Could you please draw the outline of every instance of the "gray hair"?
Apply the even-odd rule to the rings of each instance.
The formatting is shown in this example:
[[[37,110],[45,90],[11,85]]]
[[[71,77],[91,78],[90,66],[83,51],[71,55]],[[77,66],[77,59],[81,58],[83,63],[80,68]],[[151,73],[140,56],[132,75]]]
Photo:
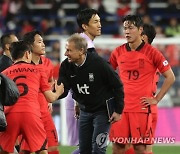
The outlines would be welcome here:
[[[76,49],[81,50],[79,49],[84,49],[84,53],[88,52],[87,51],[87,43],[86,39],[81,36],[80,34],[76,33],[74,34],[72,34],[67,40],[67,42],[74,42],[75,46]]]

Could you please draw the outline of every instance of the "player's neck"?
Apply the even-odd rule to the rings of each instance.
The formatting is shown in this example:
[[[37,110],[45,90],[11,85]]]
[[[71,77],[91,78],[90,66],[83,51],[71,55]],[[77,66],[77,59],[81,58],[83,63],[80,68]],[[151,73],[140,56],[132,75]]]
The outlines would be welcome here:
[[[80,67],[81,66],[85,63],[87,54],[83,54],[80,59],[76,62],[75,63],[76,65]]]
[[[33,53],[32,58],[33,63],[37,65],[38,63],[39,65],[40,57],[39,55],[34,55]]]
[[[14,63],[23,62],[29,63],[28,59],[27,59],[23,57],[24,58],[20,58],[14,61]]]
[[[133,43],[129,43],[129,47],[130,47],[132,51],[137,49],[140,45],[142,42],[142,40],[140,39],[138,40],[137,40],[134,42]]]

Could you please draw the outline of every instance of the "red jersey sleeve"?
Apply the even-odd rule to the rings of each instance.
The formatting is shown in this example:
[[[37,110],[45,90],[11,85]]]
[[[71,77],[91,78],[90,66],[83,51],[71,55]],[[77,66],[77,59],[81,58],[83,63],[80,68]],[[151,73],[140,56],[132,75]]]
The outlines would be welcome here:
[[[48,83],[48,84],[51,88],[51,86],[50,82],[51,83],[53,79],[53,65],[50,59],[47,58],[43,56],[41,56],[41,63],[37,66],[42,67],[43,72],[42,70],[41,74],[42,82],[41,84],[43,85],[41,85],[42,89],[41,88],[38,96],[38,99],[40,106],[41,113],[42,117],[46,117],[48,114],[49,116],[48,103],[44,96],[42,92],[47,91],[45,90],[50,90],[48,86],[43,83]]]
[[[118,66],[117,60],[118,54],[118,47],[114,50],[113,50],[110,56],[109,61],[114,70],[116,70]]]
[[[53,77],[53,71],[54,67],[50,59],[46,58],[48,57],[41,56],[42,64],[43,65],[47,75],[48,79],[48,81],[52,79]]]
[[[48,82],[48,78],[46,73],[42,66],[43,65],[36,65],[36,66],[40,72],[40,88],[41,92],[45,92],[46,91],[51,90],[50,84]]]
[[[160,51],[159,52],[156,48],[152,47],[152,52],[151,52],[153,55],[153,60],[154,64],[161,74],[162,73],[163,73],[169,69],[170,69],[170,66],[168,62]]]

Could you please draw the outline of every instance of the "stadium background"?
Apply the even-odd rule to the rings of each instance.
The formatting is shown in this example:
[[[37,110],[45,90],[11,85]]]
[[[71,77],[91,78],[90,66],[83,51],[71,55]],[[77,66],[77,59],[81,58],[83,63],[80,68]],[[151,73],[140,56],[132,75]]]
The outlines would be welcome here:
[[[76,15],[79,10],[88,7],[96,8],[100,13],[102,24],[102,36],[97,38],[95,41],[95,45],[99,54],[107,60],[113,48],[122,44],[125,40],[123,39],[121,26],[121,20],[125,15],[134,13],[142,16],[145,23],[152,23],[156,28],[157,35],[153,45],[157,47],[166,57],[171,65],[176,76],[176,82],[159,106],[159,117],[156,136],[161,137],[174,137],[176,142],[172,144],[162,143],[156,144],[155,151],[157,154],[161,153],[166,154],[172,154],[180,153],[180,120],[178,119],[180,115],[180,14],[179,16],[180,8],[180,0],[25,0],[0,0],[0,36],[5,33],[13,32],[20,38],[27,32],[36,29],[43,31],[46,48],[47,56],[53,61],[55,73],[54,74],[55,78],[57,78],[58,74],[59,63],[64,59],[63,52],[64,54],[64,43],[69,35],[75,32],[79,32],[79,29],[76,23]],[[63,100],[59,102],[54,103],[54,110],[53,115],[56,126],[59,133],[59,138],[62,145],[67,145],[67,141],[65,114],[64,104]],[[74,147],[61,147],[62,150],[73,150]],[[163,83],[161,78],[158,87]],[[69,153],[70,151],[62,152],[60,153]],[[158,152],[158,148],[162,150]]]

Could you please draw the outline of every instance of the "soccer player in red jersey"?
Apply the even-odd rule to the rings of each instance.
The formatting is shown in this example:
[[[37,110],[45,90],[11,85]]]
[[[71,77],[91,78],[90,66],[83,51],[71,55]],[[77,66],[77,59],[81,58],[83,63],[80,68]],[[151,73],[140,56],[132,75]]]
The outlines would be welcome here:
[[[125,98],[124,97],[125,105],[121,120],[113,124],[112,124],[110,132],[110,139],[113,143],[113,154],[119,154],[124,153],[125,148],[125,144],[132,143],[134,147],[136,153],[146,153],[146,144],[152,144],[153,142],[154,133],[152,127],[152,117],[151,112],[157,104],[163,97],[174,82],[175,78],[170,66],[167,61],[161,53],[161,52],[142,40],[143,24],[142,20],[139,16],[133,15],[127,15],[123,20],[123,25],[125,37],[127,39],[127,43],[120,46],[115,49],[112,53],[110,57],[110,63],[114,69],[119,69],[119,75],[122,81],[124,86]],[[159,92],[155,97],[153,94],[153,87],[154,75],[157,69],[158,69],[165,78],[164,82]]]
[[[51,61],[43,55],[45,55],[45,45],[43,41],[42,34],[38,31],[35,30],[27,33],[24,35],[23,40],[31,45],[32,49],[32,62],[40,67],[42,67],[46,73],[50,85],[53,85],[54,80],[53,77],[53,65]],[[48,145],[48,153],[51,154],[59,154],[58,137],[56,129],[56,128],[51,115],[52,109],[52,104],[47,102],[42,92],[40,91],[39,93],[38,100],[40,104],[40,108],[42,120],[44,124],[44,129],[45,127],[47,137]],[[28,148],[27,144],[23,142],[21,148],[25,150],[28,150]]]
[[[147,43],[151,44],[153,41],[156,35],[156,31],[153,25],[148,24],[144,24],[143,27],[143,31],[141,35],[142,35],[142,40],[146,43]],[[152,116],[152,128],[154,132],[156,127],[157,121],[157,106],[154,106],[154,110],[151,110]],[[153,91],[153,95],[155,95],[157,90],[157,86],[159,79],[160,74],[158,70],[157,70],[154,76],[153,87],[154,85]],[[132,146],[130,145],[132,144],[128,144],[126,147],[127,151],[126,149],[125,154],[134,154],[134,150]],[[152,145],[147,145],[146,148],[146,154],[152,154]]]
[[[145,43],[147,43],[151,44],[156,35],[156,31],[153,25],[145,24],[143,26],[142,40],[143,39]],[[157,106],[158,105],[154,106],[154,110],[151,110],[152,114],[152,127],[153,131],[155,131],[157,123],[157,116],[158,118],[157,111]],[[157,89],[157,85],[159,80],[160,74],[158,70],[158,68],[154,76],[153,87],[154,85],[153,91],[153,95],[156,95]],[[152,150],[152,145],[147,145],[146,148],[146,152],[147,154],[151,154],[153,153]]]
[[[63,85],[58,86],[56,82],[55,86],[56,92],[52,92],[51,88],[47,81],[47,77],[44,71],[35,65],[30,63],[32,59],[31,49],[29,45],[23,41],[21,41],[12,43],[11,53],[14,64],[2,72],[10,78],[16,83],[20,93],[20,97],[14,106],[5,107],[6,118],[8,125],[5,131],[0,134],[0,141],[1,153],[12,153],[14,150],[14,145],[18,136],[21,135],[25,139],[29,146],[30,152],[43,153],[47,153],[46,146],[47,148],[47,143],[46,134],[44,128],[43,123],[41,119],[40,106],[38,102],[38,95],[39,89],[42,91],[48,101],[51,102],[55,101],[64,91]]]

